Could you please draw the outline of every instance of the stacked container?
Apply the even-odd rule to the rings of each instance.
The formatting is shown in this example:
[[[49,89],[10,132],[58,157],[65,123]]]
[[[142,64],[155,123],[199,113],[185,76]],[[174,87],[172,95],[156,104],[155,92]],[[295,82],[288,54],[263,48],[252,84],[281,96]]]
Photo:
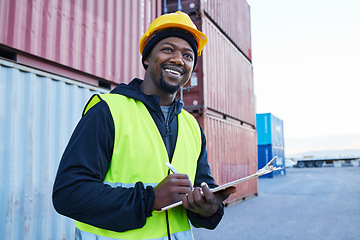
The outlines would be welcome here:
[[[277,167],[282,167],[283,169],[261,176],[263,177],[267,177],[269,178],[286,173],[285,163],[284,146],[283,121],[270,113],[264,113],[262,114],[256,114],[256,120],[258,139],[258,167],[259,169],[265,166],[274,156],[279,156],[276,160],[273,165]]]
[[[138,46],[140,39],[152,21],[161,14],[161,0],[108,0],[104,1],[84,0],[69,1],[57,0],[38,0],[34,1],[12,0],[0,0],[0,57],[6,57],[23,64],[67,77],[96,86],[111,88],[122,82],[129,82],[135,77],[143,78],[144,71]]]
[[[0,0],[0,88],[3,92],[0,97],[0,239],[19,239],[23,240],[44,239],[75,239],[75,220],[56,214],[51,198],[53,185],[60,158],[90,96],[96,93],[104,93],[120,82],[129,82],[135,77],[142,77],[144,72],[138,47],[139,40],[152,21],[161,14],[161,0],[78,0],[74,1],[54,0]]]
[[[138,47],[139,39],[153,20],[161,14],[161,0],[108,0],[104,1],[84,0],[70,1],[50,0],[25,1],[21,0],[0,0],[0,89],[6,89],[0,102],[0,141],[1,190],[0,199],[0,239],[74,239],[74,221],[56,213],[51,204],[51,190],[61,155],[80,116],[84,105],[92,93],[102,93],[122,82],[128,82],[135,77],[142,77],[144,72]],[[250,9],[245,0],[199,0],[195,1],[182,1],[183,11],[189,13],[196,24],[210,39],[199,61],[198,66],[182,95],[187,109],[197,117],[207,135],[209,159],[215,177],[220,184],[254,173],[257,169],[257,154],[251,52],[250,23]],[[228,203],[257,194],[257,180],[253,179],[238,186],[238,192],[229,198]],[[177,7],[177,1],[169,1],[170,8],[171,2]]]
[[[212,172],[218,184],[223,184],[257,172],[257,147],[256,140],[253,77],[253,70],[251,60],[250,11],[249,6],[245,0],[234,0],[230,1],[216,0],[201,1],[197,0],[181,1],[181,11],[188,13],[197,26],[208,38],[208,42],[204,49],[191,79],[184,87],[179,96],[184,102],[185,108],[195,116],[204,130],[207,139],[208,157]],[[227,200],[228,204],[253,196],[257,194],[257,178],[237,185],[238,191]],[[179,9],[178,0],[167,1],[166,9],[170,12],[174,12]]]

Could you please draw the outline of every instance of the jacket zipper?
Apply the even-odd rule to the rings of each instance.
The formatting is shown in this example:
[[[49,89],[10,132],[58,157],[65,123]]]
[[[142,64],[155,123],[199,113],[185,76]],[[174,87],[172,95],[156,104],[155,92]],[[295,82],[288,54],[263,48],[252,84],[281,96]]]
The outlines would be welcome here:
[[[165,126],[166,130],[165,137],[169,137],[167,136],[171,135],[169,124],[170,117],[170,113],[171,109],[170,108],[167,116],[165,120]]]
[[[170,108],[166,118],[164,118],[165,122],[165,141],[167,141],[167,138],[171,135],[169,123],[171,110]],[[169,220],[168,211],[165,211],[166,217],[166,221],[168,237],[168,240],[171,240],[170,231],[170,225]],[[168,176],[170,173],[170,169],[168,172]],[[168,160],[171,162],[171,159]]]

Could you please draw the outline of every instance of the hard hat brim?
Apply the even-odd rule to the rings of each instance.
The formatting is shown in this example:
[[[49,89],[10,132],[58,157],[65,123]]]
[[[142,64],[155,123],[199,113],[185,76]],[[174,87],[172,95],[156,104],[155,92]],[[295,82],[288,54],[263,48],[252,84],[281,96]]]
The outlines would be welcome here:
[[[204,34],[200,31],[183,24],[181,24],[172,22],[170,23],[165,23],[158,27],[156,27],[150,32],[143,35],[140,41],[140,45],[139,47],[141,55],[143,51],[143,50],[153,34],[157,31],[162,30],[168,28],[180,28],[184,29],[189,32],[193,35],[198,44],[198,55],[200,56],[202,50],[206,44],[208,40],[205,34]]]

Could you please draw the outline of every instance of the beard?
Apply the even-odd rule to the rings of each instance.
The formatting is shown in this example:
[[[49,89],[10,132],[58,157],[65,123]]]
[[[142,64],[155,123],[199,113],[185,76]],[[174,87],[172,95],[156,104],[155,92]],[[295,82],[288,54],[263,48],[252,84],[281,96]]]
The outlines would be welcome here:
[[[165,92],[170,94],[174,94],[180,89],[181,85],[181,83],[180,83],[176,85],[172,85],[165,81],[163,76],[161,73],[159,84],[160,89]]]

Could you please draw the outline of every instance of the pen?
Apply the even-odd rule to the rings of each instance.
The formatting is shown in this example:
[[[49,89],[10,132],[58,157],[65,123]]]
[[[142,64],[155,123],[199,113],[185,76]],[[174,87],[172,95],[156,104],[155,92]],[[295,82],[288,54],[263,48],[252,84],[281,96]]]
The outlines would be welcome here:
[[[166,162],[165,162],[165,164],[174,174],[178,174],[178,172],[174,167],[174,166],[170,164],[172,163]]]
[[[178,174],[178,172],[171,163],[167,162],[165,162],[165,164],[174,174]],[[191,190],[193,190],[193,186],[191,185],[190,189],[191,187]]]

